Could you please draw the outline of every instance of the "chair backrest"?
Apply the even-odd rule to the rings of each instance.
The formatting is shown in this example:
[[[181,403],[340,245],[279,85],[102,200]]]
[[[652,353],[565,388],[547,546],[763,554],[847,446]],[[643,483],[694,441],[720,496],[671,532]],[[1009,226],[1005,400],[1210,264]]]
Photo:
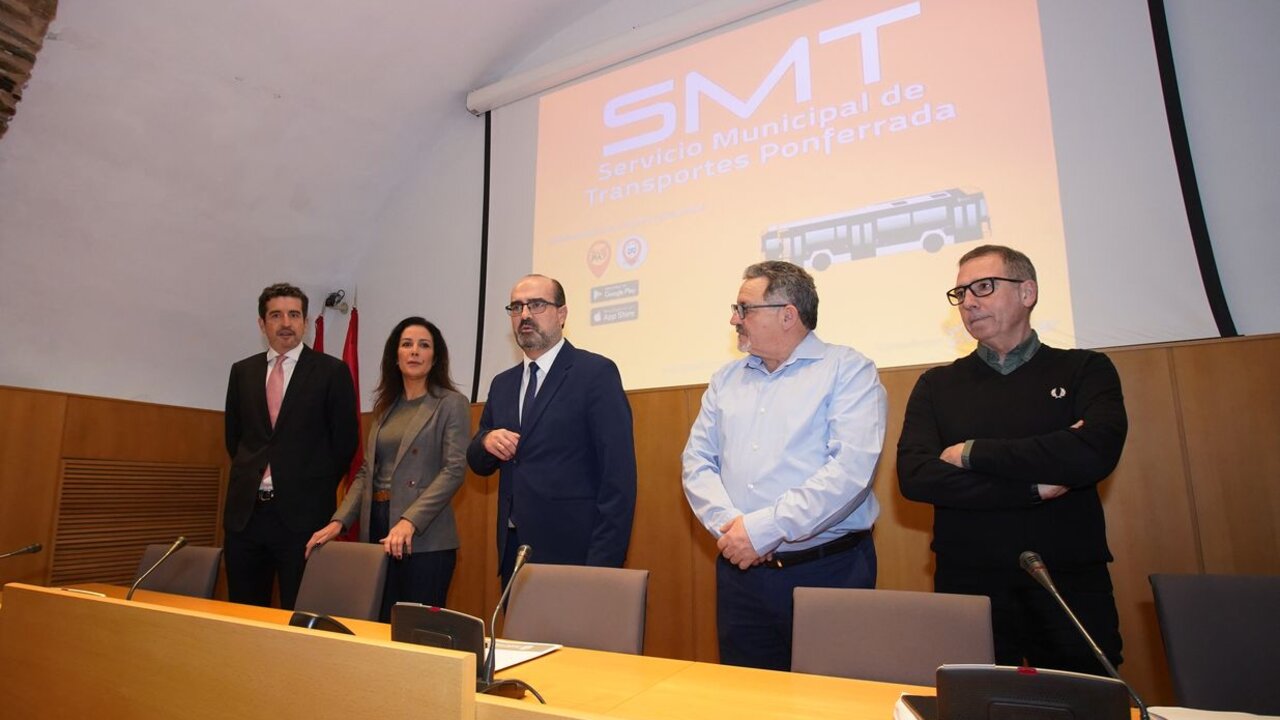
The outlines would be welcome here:
[[[338,541],[327,543],[312,550],[304,572],[294,609],[319,614],[377,621],[380,611],[388,563],[382,544]]]
[[[821,588],[795,588],[792,671],[888,682],[933,686],[937,668],[944,664],[991,664],[994,656],[990,601],[988,597],[905,591]]]
[[[140,589],[205,598],[213,598],[223,548],[187,545],[178,550],[139,585]],[[171,545],[167,544],[148,544],[140,561],[135,579],[157,562]]]
[[[1280,576],[1154,574],[1150,576],[1158,619],[1177,702],[1180,706],[1208,710],[1280,715],[1280,609]]]
[[[525,565],[515,580],[508,603],[502,638],[561,644],[574,647],[637,654],[643,651],[648,570],[538,564]]]

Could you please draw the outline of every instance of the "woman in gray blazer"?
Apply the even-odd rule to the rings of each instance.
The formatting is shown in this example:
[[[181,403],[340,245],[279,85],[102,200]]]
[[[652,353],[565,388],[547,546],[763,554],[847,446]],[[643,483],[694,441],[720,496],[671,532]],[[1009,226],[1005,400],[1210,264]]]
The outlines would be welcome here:
[[[360,541],[381,543],[391,558],[383,597],[382,620],[387,622],[392,604],[403,601],[444,607],[455,564],[459,540],[450,501],[463,482],[470,423],[468,401],[455,388],[450,378],[447,346],[437,326],[420,317],[409,317],[397,324],[386,341],[381,364],[381,379],[375,392],[374,421],[365,446],[364,462],[331,522],[312,536],[306,551],[338,536],[358,520]]]

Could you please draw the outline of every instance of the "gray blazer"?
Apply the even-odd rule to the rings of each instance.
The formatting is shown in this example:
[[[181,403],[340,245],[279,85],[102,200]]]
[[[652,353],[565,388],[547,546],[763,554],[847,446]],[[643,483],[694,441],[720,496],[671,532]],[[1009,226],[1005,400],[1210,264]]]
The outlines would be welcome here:
[[[455,518],[450,504],[452,498],[463,482],[470,425],[469,403],[461,393],[444,390],[440,398],[430,392],[411,420],[397,453],[393,470],[389,511],[390,523],[393,527],[401,518],[409,520],[417,528],[412,543],[412,552],[456,549],[459,545]],[[364,462],[333,518],[348,529],[358,516],[360,523],[360,541],[376,542],[382,538],[369,538],[369,524],[377,438],[381,423],[379,419],[374,422],[367,440]]]

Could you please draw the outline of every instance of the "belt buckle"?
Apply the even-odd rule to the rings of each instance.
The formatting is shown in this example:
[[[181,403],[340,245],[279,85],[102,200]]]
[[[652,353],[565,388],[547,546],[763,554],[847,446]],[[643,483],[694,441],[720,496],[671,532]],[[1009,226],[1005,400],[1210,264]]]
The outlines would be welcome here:
[[[274,490],[258,490],[256,498],[258,502],[267,502],[273,500],[274,496]]]

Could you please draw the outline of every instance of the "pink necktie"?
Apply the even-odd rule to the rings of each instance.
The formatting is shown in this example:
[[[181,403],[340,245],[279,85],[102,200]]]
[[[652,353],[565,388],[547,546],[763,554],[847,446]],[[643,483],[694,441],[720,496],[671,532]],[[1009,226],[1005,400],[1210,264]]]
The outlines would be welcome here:
[[[277,355],[276,361],[268,375],[266,391],[269,416],[273,429],[276,422],[283,399],[284,389],[284,380],[283,367],[285,355]],[[272,475],[269,463],[263,474],[264,480]],[[268,490],[273,489],[269,486],[263,487]]]
[[[270,420],[273,428],[276,422],[282,403],[284,391],[284,376],[283,367],[285,356],[279,355],[268,377],[266,389],[268,407]]]

